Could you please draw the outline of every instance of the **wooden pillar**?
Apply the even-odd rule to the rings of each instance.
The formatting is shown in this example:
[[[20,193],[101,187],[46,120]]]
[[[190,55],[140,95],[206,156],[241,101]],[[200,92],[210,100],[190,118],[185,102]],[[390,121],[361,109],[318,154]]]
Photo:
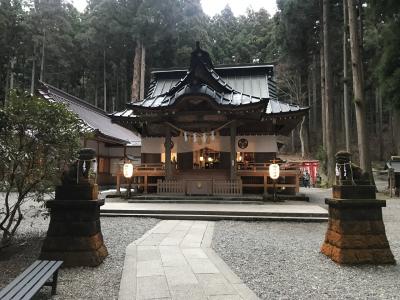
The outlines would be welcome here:
[[[236,177],[236,132],[236,124],[234,121],[230,126],[230,179],[235,181]]]
[[[116,176],[116,190],[117,194],[120,194],[121,180],[120,181],[121,174],[118,172]]]
[[[164,145],[165,147],[165,179],[167,180],[171,180],[172,175],[171,156],[171,130],[169,126],[166,126],[165,141]]]
[[[144,194],[147,194],[148,192],[148,178],[147,173],[144,177],[144,184],[143,182],[144,186]]]

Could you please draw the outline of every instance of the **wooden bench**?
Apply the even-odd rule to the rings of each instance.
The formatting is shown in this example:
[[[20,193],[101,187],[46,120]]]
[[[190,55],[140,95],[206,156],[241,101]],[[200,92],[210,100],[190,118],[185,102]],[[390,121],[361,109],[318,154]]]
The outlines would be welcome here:
[[[15,299],[30,299],[44,286],[52,286],[51,294],[54,295],[56,294],[57,281],[58,275],[58,270],[64,262],[62,261],[57,261],[37,260],[31,265],[21,274],[16,278],[8,285],[0,291],[0,300]],[[52,281],[48,281],[52,275],[53,276]]]

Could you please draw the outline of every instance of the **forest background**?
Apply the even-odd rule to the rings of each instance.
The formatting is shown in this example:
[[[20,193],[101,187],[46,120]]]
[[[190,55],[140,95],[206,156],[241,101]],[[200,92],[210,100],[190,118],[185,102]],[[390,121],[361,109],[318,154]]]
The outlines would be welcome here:
[[[33,94],[42,80],[109,112],[124,109],[126,103],[136,97],[132,90],[141,74],[146,85],[150,82],[150,71],[155,68],[187,67],[195,42],[200,41],[201,47],[209,52],[215,65],[228,64],[274,63],[280,100],[311,107],[309,113],[287,141],[286,151],[327,161],[327,155],[341,149],[346,149],[354,153],[357,162],[359,150],[356,111],[358,100],[354,96],[352,74],[355,64],[350,53],[351,38],[347,2],[355,8],[357,33],[361,63],[362,85],[364,99],[366,143],[372,160],[384,160],[400,152],[400,1],[358,0],[277,0],[278,12],[272,17],[266,10],[254,11],[249,9],[245,15],[235,17],[229,6],[212,18],[203,13],[199,0],[89,0],[85,11],[81,14],[70,4],[61,0],[0,0],[0,102],[6,102],[9,90],[17,88],[28,90]]]

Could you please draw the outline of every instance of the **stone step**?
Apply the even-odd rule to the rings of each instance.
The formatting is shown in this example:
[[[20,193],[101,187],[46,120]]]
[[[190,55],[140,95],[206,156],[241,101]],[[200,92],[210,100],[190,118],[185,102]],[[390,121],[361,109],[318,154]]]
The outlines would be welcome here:
[[[200,210],[202,209],[194,210],[190,210],[158,209],[101,209],[101,214],[109,213],[120,214],[154,215],[201,215],[205,216],[214,215],[244,216],[261,217],[284,217],[317,218],[327,218],[327,213],[298,212],[283,212],[275,211],[271,212],[259,211],[251,211],[217,210]]]
[[[299,222],[325,222],[329,219],[327,217],[309,216],[267,216],[244,215],[216,214],[213,215],[209,214],[170,214],[148,213],[128,213],[106,212],[101,212],[101,217],[147,217],[160,219],[195,220],[206,220],[211,221],[226,220],[249,221],[276,221]]]
[[[263,203],[263,196],[261,195],[230,196],[196,196],[174,195],[154,195],[148,194],[146,195],[134,195],[127,201],[133,203],[150,203],[155,199],[154,203],[209,203],[213,204],[224,203],[224,201],[230,201],[234,203],[242,203],[251,204],[252,202]],[[296,195],[277,195],[277,200],[304,201],[309,201],[308,197],[302,194]],[[267,199],[272,202],[273,198],[273,195],[268,195]],[[142,201],[148,201],[146,202],[140,202]]]
[[[128,203],[170,203],[201,204],[248,204],[263,205],[264,203],[263,201],[247,200],[206,200],[178,199],[156,199],[150,200],[142,199],[144,200],[138,199],[130,199],[129,198]]]

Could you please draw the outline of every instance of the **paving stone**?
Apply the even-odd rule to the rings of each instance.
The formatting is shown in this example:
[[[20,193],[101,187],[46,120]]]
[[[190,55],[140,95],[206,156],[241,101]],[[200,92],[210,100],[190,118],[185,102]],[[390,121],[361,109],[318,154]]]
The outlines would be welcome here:
[[[137,277],[137,300],[157,299],[170,298],[169,288],[165,276],[149,276],[147,277]]]
[[[170,292],[173,300],[207,300],[207,297],[204,292],[202,288],[197,284],[184,284],[180,285],[177,285],[170,287]]]
[[[154,229],[153,227],[152,233],[162,233],[167,234],[173,230],[175,226],[177,226],[178,225],[180,221],[178,220],[167,220],[167,221],[160,223],[158,227],[157,225]]]
[[[178,231],[173,231],[168,234],[168,236],[161,241],[160,245],[179,245],[183,240],[186,234],[187,230],[182,230]]]
[[[190,258],[192,259],[188,259],[188,263],[189,263],[194,273],[219,273],[219,271],[213,263],[208,259],[204,259]]]
[[[220,274],[198,274],[197,277],[200,284],[207,295],[236,295],[238,294],[235,288]]]
[[[161,257],[160,252],[157,246],[138,246],[137,249],[137,261],[144,261],[157,260],[161,260]]]
[[[177,246],[160,246],[159,248],[163,265],[164,267],[183,266],[187,266],[188,264],[184,256],[181,251],[181,249]]]
[[[138,261],[137,264],[137,277],[152,276],[154,276],[159,275],[164,276],[164,271],[162,265],[162,261],[160,260],[151,260],[147,261]]]
[[[186,259],[197,258],[202,259],[206,259],[208,258],[205,252],[200,248],[185,248],[181,250]]]
[[[139,243],[139,245],[158,246],[163,239],[167,236],[167,233],[151,233],[150,235]]]
[[[173,288],[174,286],[187,285],[198,284],[198,281],[196,277],[189,266],[181,266],[179,267],[164,267],[164,271],[170,288]]]
[[[217,295],[213,296],[209,296],[208,299],[211,300],[243,300],[243,298],[239,297],[241,296],[235,295]],[[245,299],[245,300],[249,300],[247,299]]]
[[[178,225],[174,228],[174,231],[188,231],[194,223],[194,221],[190,221],[188,220],[186,221],[180,221]]]

